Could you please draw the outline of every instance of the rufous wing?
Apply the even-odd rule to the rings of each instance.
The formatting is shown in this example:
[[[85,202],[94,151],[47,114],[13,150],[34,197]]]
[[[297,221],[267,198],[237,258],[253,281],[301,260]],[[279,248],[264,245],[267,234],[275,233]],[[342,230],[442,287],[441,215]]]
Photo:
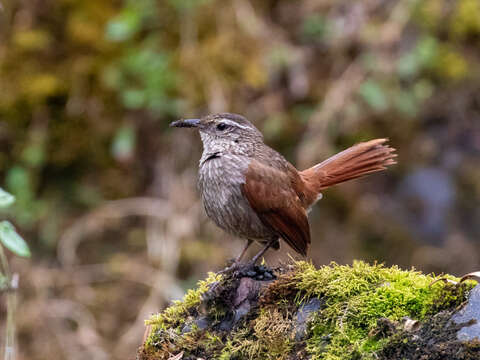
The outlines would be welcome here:
[[[256,213],[264,225],[270,228],[276,234],[283,239],[297,252],[305,256],[310,242],[310,236],[309,225],[306,212],[301,203],[301,201],[295,191],[292,187],[289,173],[259,162],[254,159],[250,164],[246,174],[245,184],[242,185],[242,191],[252,208]]]

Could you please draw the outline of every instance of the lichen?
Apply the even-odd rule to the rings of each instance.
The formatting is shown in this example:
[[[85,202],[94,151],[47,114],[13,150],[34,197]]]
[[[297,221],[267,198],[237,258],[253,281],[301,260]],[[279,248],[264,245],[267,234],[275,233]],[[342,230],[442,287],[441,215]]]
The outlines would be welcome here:
[[[217,328],[215,320],[202,329],[192,325],[186,332],[183,327],[188,318],[198,316],[201,303],[201,295],[207,291],[209,284],[221,280],[212,273],[205,282],[200,282],[197,290],[188,292],[184,299],[148,321],[154,327],[143,348],[141,359],[167,359],[172,355],[184,351],[183,360],[198,357],[212,359],[315,359],[335,360],[342,359],[376,359],[395,341],[404,340],[407,335],[401,335],[403,318],[418,320],[422,325],[435,314],[455,309],[464,302],[472,283],[464,283],[458,286],[442,283],[431,284],[436,279],[436,275],[426,275],[414,270],[405,271],[395,266],[388,268],[378,264],[371,265],[357,260],[350,266],[332,264],[316,269],[312,264],[302,261],[294,263],[278,274],[278,278],[260,291],[257,307],[251,309],[244,320],[228,330]],[[302,337],[298,336],[297,316],[299,308],[311,299],[321,299],[319,310],[314,312],[307,322],[306,334]],[[453,280],[459,280],[451,276],[446,276]]]

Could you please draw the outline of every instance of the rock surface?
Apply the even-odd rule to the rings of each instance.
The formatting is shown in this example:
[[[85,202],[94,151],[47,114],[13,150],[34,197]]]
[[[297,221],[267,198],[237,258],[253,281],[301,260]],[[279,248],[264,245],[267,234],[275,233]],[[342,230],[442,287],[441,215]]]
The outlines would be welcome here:
[[[475,340],[480,341],[480,285],[477,285],[471,292],[467,302],[463,308],[461,309],[452,316],[452,321],[456,324],[465,324],[457,333],[457,339],[463,341],[470,341]]]
[[[334,264],[316,269],[309,263],[299,262],[285,268],[273,270],[263,267],[239,269],[227,275],[220,276],[212,274],[193,291],[189,291],[184,299],[147,321],[151,329],[146,341],[140,348],[137,356],[138,360],[167,359],[197,360],[202,359],[329,359],[383,359],[387,360],[406,359],[480,359],[480,350],[478,317],[480,313],[480,287],[471,282],[454,285],[450,283],[432,283],[436,277],[415,272],[356,262],[351,267]]]

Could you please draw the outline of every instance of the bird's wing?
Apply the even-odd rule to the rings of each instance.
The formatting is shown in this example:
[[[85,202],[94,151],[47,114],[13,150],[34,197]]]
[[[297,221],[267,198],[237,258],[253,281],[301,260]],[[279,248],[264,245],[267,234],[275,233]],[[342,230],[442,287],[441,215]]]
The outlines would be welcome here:
[[[250,205],[265,225],[273,230],[280,237],[284,239],[295,251],[305,256],[310,242],[310,236],[309,225],[306,212],[297,194],[292,186],[292,181],[290,178],[289,173],[261,163],[255,160],[252,160],[247,170],[245,182],[242,186],[242,192],[247,199]]]

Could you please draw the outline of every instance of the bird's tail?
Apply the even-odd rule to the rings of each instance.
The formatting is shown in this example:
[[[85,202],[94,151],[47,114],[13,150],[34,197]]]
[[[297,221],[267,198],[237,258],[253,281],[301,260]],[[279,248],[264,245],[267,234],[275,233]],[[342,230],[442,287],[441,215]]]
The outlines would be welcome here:
[[[388,139],[376,139],[370,141],[357,144],[300,173],[301,176],[308,188],[318,194],[322,190],[328,187],[375,172],[385,170],[387,166],[397,163],[394,158],[398,155],[394,154],[395,149],[385,144]]]

